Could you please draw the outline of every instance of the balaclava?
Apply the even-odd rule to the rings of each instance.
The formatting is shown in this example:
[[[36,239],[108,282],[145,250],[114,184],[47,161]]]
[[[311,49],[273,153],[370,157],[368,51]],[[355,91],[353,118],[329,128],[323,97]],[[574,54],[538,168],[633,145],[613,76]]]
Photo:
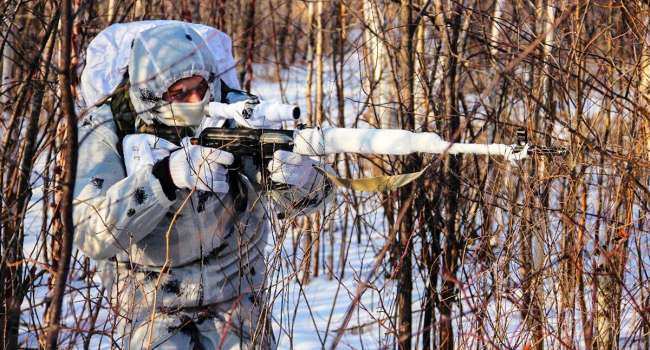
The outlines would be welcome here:
[[[207,45],[197,32],[185,23],[172,23],[148,29],[137,34],[133,42],[128,68],[130,86],[129,95],[138,117],[135,125],[152,124],[155,120],[170,126],[196,126],[201,122],[203,108],[209,101],[211,96],[220,96],[220,85],[216,75],[218,71],[216,62]],[[161,98],[171,85],[178,81],[196,75],[203,77],[208,83],[210,88],[202,102],[196,103],[169,103]]]

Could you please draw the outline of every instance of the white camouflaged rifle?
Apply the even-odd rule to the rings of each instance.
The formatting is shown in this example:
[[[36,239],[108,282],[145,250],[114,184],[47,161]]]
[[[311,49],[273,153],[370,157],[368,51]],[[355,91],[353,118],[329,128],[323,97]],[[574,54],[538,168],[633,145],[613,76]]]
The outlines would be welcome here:
[[[244,117],[228,104],[211,102],[207,109],[208,114],[214,118],[233,119],[243,128],[205,128],[198,137],[191,140],[193,144],[225,150],[239,157],[251,157],[260,168],[264,170],[276,150],[285,150],[308,156],[323,156],[339,153],[353,153],[371,155],[407,155],[413,153],[443,154],[474,154],[503,157],[509,161],[519,161],[534,155],[564,155],[567,150],[557,147],[541,147],[528,144],[525,130],[517,130],[517,144],[496,144],[454,143],[443,140],[438,134],[429,132],[414,132],[398,129],[340,128],[333,127],[315,128],[300,127],[294,130],[279,129],[272,126],[281,126],[282,122],[299,120],[300,112],[298,106],[268,102],[262,102],[256,105],[250,118]],[[415,173],[356,180],[341,179],[331,174],[326,174],[338,185],[362,191],[379,191],[400,187],[421,175],[423,171]]]

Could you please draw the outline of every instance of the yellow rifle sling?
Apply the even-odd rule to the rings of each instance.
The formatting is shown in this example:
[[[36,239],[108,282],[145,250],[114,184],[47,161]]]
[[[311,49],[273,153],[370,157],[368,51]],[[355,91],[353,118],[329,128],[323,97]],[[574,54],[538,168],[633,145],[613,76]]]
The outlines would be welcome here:
[[[339,177],[329,173],[321,168],[317,167],[315,168],[324,174],[338,187],[342,187],[362,192],[380,192],[388,190],[393,190],[403,186],[413,181],[418,178],[430,167],[428,165],[420,171],[416,172],[389,176],[390,175],[358,179],[347,179]]]

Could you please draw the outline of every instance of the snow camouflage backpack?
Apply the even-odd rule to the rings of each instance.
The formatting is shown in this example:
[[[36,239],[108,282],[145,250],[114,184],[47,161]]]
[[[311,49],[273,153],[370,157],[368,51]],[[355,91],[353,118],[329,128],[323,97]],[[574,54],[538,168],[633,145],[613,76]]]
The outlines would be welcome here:
[[[157,26],[173,23],[182,23],[177,21],[160,20],[113,24],[102,31],[90,42],[86,52],[86,59],[80,82],[81,99],[78,104],[82,107],[98,106],[104,104],[109,104],[111,109],[120,141],[126,135],[137,132],[152,133],[176,143],[181,137],[193,135],[193,130],[188,127],[183,128],[166,126],[161,123],[142,127],[136,131],[136,114],[129,97],[127,68],[133,40],[138,33]],[[214,28],[199,24],[185,23],[197,32],[206,43],[209,50],[214,56],[218,68],[221,73],[215,80],[215,90],[221,92],[216,96],[223,95],[228,88],[239,89],[239,83],[236,76],[235,62],[232,53],[232,45],[230,37],[224,33]]]

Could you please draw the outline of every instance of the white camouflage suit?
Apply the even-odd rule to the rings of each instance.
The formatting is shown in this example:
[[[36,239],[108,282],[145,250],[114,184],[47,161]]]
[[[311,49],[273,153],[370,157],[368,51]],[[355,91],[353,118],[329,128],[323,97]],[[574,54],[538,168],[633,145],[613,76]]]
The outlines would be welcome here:
[[[261,191],[259,186],[239,173],[245,209],[235,209],[235,191],[223,194],[177,189],[175,199],[170,199],[165,193],[158,177],[154,176],[151,165],[144,166],[127,176],[116,126],[109,106],[105,104],[92,111],[80,124],[78,172],[76,177],[74,214],[76,247],[95,261],[103,283],[111,292],[112,303],[120,321],[120,331],[125,336],[114,341],[115,347],[138,349],[146,348],[167,349],[205,349],[274,348],[269,309],[264,292],[265,275],[264,252],[270,225],[268,215],[293,215],[313,210],[325,201],[329,191],[291,187],[283,191]],[[181,26],[181,34],[172,30],[153,44],[145,31],[136,37],[130,65],[131,99],[142,123],[149,123],[155,116],[153,105],[173,82],[189,76],[219,74],[210,58],[200,44],[200,38],[189,28]],[[212,96],[219,96],[216,84],[211,81]],[[330,187],[326,180],[320,179],[317,186]],[[270,204],[276,209],[267,212]]]

